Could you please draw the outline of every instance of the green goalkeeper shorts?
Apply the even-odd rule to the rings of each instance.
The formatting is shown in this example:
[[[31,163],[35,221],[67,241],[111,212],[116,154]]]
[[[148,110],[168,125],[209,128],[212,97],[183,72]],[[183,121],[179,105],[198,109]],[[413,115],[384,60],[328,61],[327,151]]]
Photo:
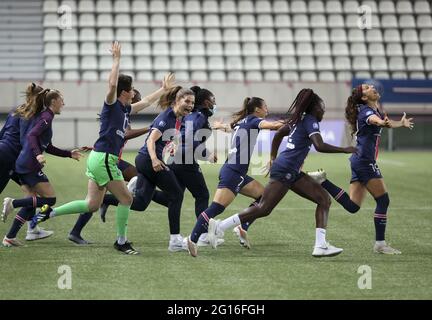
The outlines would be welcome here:
[[[105,186],[109,182],[115,180],[124,180],[123,176],[121,172],[117,166],[118,161],[118,157],[114,155],[108,153],[92,151],[91,152],[87,160],[87,167],[86,174],[90,179],[94,181],[100,186]]]

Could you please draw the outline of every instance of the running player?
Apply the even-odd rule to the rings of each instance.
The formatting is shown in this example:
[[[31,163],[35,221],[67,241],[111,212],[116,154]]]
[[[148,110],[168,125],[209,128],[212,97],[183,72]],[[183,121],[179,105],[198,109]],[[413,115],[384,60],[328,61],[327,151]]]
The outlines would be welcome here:
[[[225,163],[222,167],[219,174],[219,183],[212,202],[208,208],[202,211],[188,240],[188,248],[191,255],[195,257],[197,254],[197,243],[202,233],[207,232],[209,219],[222,213],[231,203],[235,198],[238,193],[254,199],[254,203],[258,201],[262,195],[264,187],[257,181],[247,175],[250,161],[260,129],[278,130],[284,123],[280,121],[271,122],[263,119],[268,115],[268,107],[263,99],[256,97],[249,97],[244,100],[241,110],[234,114],[234,119],[230,126],[234,133],[232,139],[232,145]]]
[[[291,115],[287,123],[276,134],[272,143],[271,154],[270,182],[266,186],[259,204],[251,207],[222,221],[210,219],[209,226],[208,238],[213,247],[217,246],[217,238],[223,235],[224,231],[235,226],[269,215],[290,189],[299,195],[316,203],[317,207],[315,212],[316,226],[316,239],[312,255],[316,257],[339,255],[344,249],[334,247],[326,242],[326,231],[330,200],[324,189],[310,177],[300,171],[312,143],[318,152],[331,153],[353,153],[357,149],[353,147],[341,148],[324,143],[320,134],[319,123],[322,119],[326,108],[321,98],[310,89],[302,89],[299,93],[288,111],[288,115]],[[277,156],[282,137],[289,135],[286,149]],[[196,256],[196,247],[188,245],[192,256]],[[248,241],[246,233],[243,237]]]
[[[380,110],[379,103],[380,96],[374,86],[367,84],[362,84],[353,89],[350,97],[348,98],[345,113],[346,118],[351,128],[351,134],[356,136],[358,152],[350,157],[351,170],[352,174],[349,190],[349,195],[342,189],[335,185],[327,179],[325,171],[312,172],[308,173],[321,184],[330,194],[339,203],[350,213],[355,213],[359,210],[367,192],[373,196],[376,202],[376,207],[374,215],[375,237],[374,252],[385,254],[400,254],[400,251],[389,246],[385,240],[385,233],[387,218],[387,213],[390,202],[386,186],[380,170],[376,162],[381,132],[383,127],[396,128],[404,127],[411,129],[413,128],[412,118],[407,119],[405,113],[399,121],[395,121],[391,120]]]
[[[162,94],[174,86],[175,78],[174,74],[169,73],[163,79],[161,88],[149,95],[143,98],[138,90],[134,88],[134,96],[132,100],[132,105],[144,100],[145,107],[149,107],[160,98]],[[81,233],[82,230],[91,218],[94,212],[88,212],[80,214],[74,226],[68,235],[68,239],[76,244],[83,245],[91,244],[91,242],[82,238]],[[121,158],[121,152],[117,166],[121,172],[125,181],[129,182],[132,178],[137,176],[138,172],[134,166]],[[129,123],[125,133],[125,145],[128,140],[136,138],[149,132],[150,128],[146,127],[138,129],[132,129]],[[83,147],[82,150],[89,151],[93,150],[93,147]],[[102,221],[105,222],[105,216],[101,214]],[[115,196],[110,195],[115,199]]]
[[[88,192],[86,200],[73,201],[54,209],[48,206],[44,206],[39,213],[35,215],[32,222],[36,224],[56,216],[78,213],[93,212],[99,209],[107,188],[121,202],[117,208],[116,215],[117,239],[114,244],[115,249],[125,254],[137,255],[138,253],[127,239],[127,224],[132,197],[127,189],[122,175],[117,166],[119,154],[124,144],[124,134],[129,122],[129,114],[138,112],[147,106],[142,101],[131,105],[134,94],[131,77],[119,73],[121,50],[120,44],[116,41],[110,46],[113,57],[113,64],[109,79],[109,87],[101,114],[101,125],[98,139],[87,160]]]
[[[61,157],[69,157],[79,161],[81,154],[76,150],[69,151],[56,148],[51,142],[52,136],[52,124],[55,114],[60,114],[64,104],[63,97],[59,91],[55,90],[45,89],[39,93],[35,99],[29,104],[17,109],[16,113],[29,121],[25,125],[20,127],[20,136],[26,138],[21,142],[22,148],[15,164],[15,172],[18,174],[21,184],[26,186],[34,194],[40,195],[40,197],[35,196],[19,199],[5,198],[4,202],[3,213],[5,218],[12,212],[14,208],[23,208],[16,217],[8,233],[4,238],[2,243],[6,246],[11,246],[16,245],[16,236],[22,225],[34,215],[34,208],[48,204],[53,205],[56,201],[55,192],[47,177],[42,170],[46,163],[43,151]],[[23,127],[27,130],[23,133]]]
[[[20,122],[24,121],[16,114],[16,108],[9,113],[5,123],[0,132],[0,152],[2,156],[0,160],[0,192],[1,194],[11,178],[13,180],[19,185],[26,196],[29,197],[36,196],[36,194],[31,192],[26,186],[21,186],[18,175],[14,170],[16,160],[22,148],[20,140]],[[52,231],[48,231],[38,227],[31,229],[29,224],[27,224],[28,228],[27,234],[25,239],[29,241],[41,239],[48,237],[54,233]],[[25,93],[25,103],[18,108],[28,107],[33,100],[43,89],[41,86],[32,83],[27,86]],[[5,245],[10,246],[11,242],[15,241],[15,244],[22,244],[16,239],[5,243]],[[24,223],[19,212],[17,218],[20,224]],[[7,216],[2,213],[2,219],[4,223],[6,220]],[[33,207],[33,215],[35,210]],[[23,211],[27,209],[20,209]]]

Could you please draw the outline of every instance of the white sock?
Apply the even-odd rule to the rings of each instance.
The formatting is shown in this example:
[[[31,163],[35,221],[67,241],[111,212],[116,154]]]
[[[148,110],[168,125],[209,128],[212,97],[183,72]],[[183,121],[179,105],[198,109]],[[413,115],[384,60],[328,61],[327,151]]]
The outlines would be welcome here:
[[[315,247],[322,247],[320,246],[326,247],[326,229],[320,228],[316,228],[316,234]]]
[[[219,223],[218,230],[225,232],[225,230],[236,227],[237,226],[241,224],[240,217],[239,219],[239,214],[236,214],[232,216],[226,219],[225,219]]]
[[[173,241],[180,237],[180,234],[170,234],[170,241]]]
[[[49,217],[52,218],[56,216],[56,213],[54,209],[50,212],[50,213]]]
[[[122,245],[125,244],[127,239],[126,236],[118,236],[117,239],[118,244]]]
[[[376,244],[381,246],[385,246],[386,245],[386,241],[384,240],[382,241],[376,241]]]

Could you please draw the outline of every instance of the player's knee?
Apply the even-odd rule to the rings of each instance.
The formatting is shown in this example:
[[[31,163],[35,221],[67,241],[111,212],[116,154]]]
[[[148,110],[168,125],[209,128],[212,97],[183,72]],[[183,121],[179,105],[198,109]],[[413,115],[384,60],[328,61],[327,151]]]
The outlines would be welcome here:
[[[181,190],[176,191],[178,192],[171,192],[168,194],[168,198],[171,203],[182,203],[184,196],[183,192],[181,192]]]
[[[377,198],[375,198],[375,200],[377,204],[377,211],[380,212],[386,212],[388,207],[389,207],[390,201],[388,194],[389,193],[384,193],[383,195]]]
[[[100,202],[95,200],[91,200],[93,199],[87,201],[89,202],[87,203],[89,212],[95,212],[99,209],[100,205]]]
[[[119,204],[126,206],[131,206],[133,201],[133,197],[132,196],[129,192],[122,195],[121,199],[119,199]]]
[[[329,209],[331,205],[331,200],[330,196],[326,193],[323,193],[319,195],[317,201],[318,205],[327,209]]]

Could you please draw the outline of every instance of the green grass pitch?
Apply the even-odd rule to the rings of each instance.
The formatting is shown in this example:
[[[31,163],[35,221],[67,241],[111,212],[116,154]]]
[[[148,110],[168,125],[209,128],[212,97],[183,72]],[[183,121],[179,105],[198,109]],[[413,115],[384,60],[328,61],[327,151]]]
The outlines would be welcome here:
[[[369,195],[361,210],[355,215],[348,214],[334,200],[330,211],[328,239],[337,246],[344,247],[344,252],[335,258],[315,259],[311,255],[315,235],[314,205],[290,192],[269,217],[259,220],[250,228],[252,250],[242,248],[233,234],[228,231],[225,237],[226,242],[216,250],[209,248],[200,249],[198,258],[192,258],[185,252],[172,253],[168,251],[168,228],[167,209],[152,203],[146,212],[132,212],[129,221],[129,238],[142,255],[137,256],[124,256],[115,251],[112,246],[115,239],[114,208],[107,213],[107,223],[102,223],[97,212],[83,232],[84,237],[95,242],[92,246],[76,246],[65,238],[76,219],[76,215],[64,216],[44,222],[42,227],[56,231],[50,239],[27,243],[23,248],[0,248],[0,297],[4,299],[264,299],[432,299],[432,246],[431,242],[432,226],[432,154],[428,152],[382,152],[378,161],[388,187],[391,201],[387,231],[387,241],[404,253],[398,256],[377,255],[372,252],[374,233],[373,219],[374,201]],[[57,194],[57,204],[85,197],[87,181],[84,173],[85,159],[77,164],[69,159],[49,157],[45,171],[53,184]],[[323,167],[335,183],[347,188],[350,175],[348,155],[310,154],[305,164],[305,171]],[[182,211],[181,230],[183,235],[189,234],[194,224],[193,199],[187,191]],[[62,265],[70,265],[72,274],[72,290],[60,290],[57,284],[60,276],[57,269]],[[216,186],[219,165],[202,165],[212,197]],[[360,290],[358,268],[363,265],[370,266],[372,273],[372,288]],[[226,217],[249,205],[250,200],[240,195],[221,217]],[[21,193],[14,183],[10,183],[1,196],[21,197]],[[0,225],[0,232],[3,237],[11,223],[13,216]],[[126,153],[125,158],[133,162],[134,153]],[[267,182],[263,176],[257,176],[258,181]],[[25,229],[18,236],[24,240]]]

